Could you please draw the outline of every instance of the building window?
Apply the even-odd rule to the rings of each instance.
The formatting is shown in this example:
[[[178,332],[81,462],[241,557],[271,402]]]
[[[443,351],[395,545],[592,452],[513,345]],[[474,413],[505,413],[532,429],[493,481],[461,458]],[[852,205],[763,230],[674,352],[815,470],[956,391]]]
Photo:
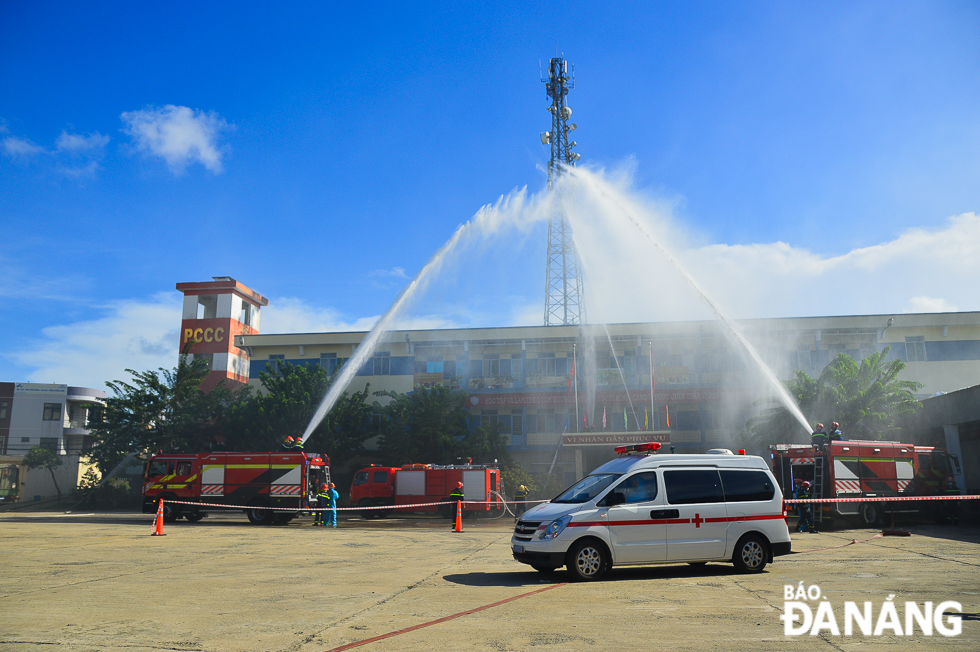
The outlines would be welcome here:
[[[57,421],[61,419],[61,415],[62,405],[59,403],[45,403],[43,411],[43,421]]]
[[[44,449],[57,453],[58,445],[58,438],[41,437],[39,446]]]
[[[425,373],[444,373],[444,368],[445,364],[443,358],[439,356],[434,357],[430,356],[425,364]]]
[[[924,336],[911,336],[905,338],[907,361],[911,362],[916,361],[926,361],[926,353]]]
[[[279,369],[279,361],[285,361],[285,355],[270,355],[269,357],[268,368],[274,373],[278,373]]]
[[[481,427],[488,429],[495,427],[498,422],[498,410],[483,410],[481,413]]]
[[[500,364],[499,355],[483,355],[483,376],[488,377],[500,376]]]
[[[373,359],[373,375],[390,375],[390,352],[378,352]]]
[[[337,358],[336,353],[320,353],[320,366],[324,368],[328,376],[332,376],[335,373],[337,365]]]
[[[243,325],[250,326],[252,325],[252,306],[246,302],[243,301],[239,320]]]
[[[0,419],[6,419],[7,417],[9,406],[9,402],[5,401],[0,401]]]
[[[541,353],[537,359],[538,371],[539,374],[545,376],[556,376],[555,357],[555,353]]]

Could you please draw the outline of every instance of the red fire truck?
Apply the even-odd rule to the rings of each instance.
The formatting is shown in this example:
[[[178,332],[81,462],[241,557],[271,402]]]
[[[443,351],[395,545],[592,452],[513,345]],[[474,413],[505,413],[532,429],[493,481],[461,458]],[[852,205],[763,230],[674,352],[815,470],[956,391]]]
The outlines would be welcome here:
[[[774,474],[785,497],[790,499],[794,494],[795,480],[811,481],[811,498],[847,498],[936,495],[941,493],[944,479],[954,475],[952,464],[959,461],[940,448],[910,445],[891,441],[851,440],[829,442],[825,452],[804,444],[781,444],[770,446]],[[936,506],[930,501],[903,501],[894,503],[882,502],[851,502],[814,505],[813,513],[816,523],[831,521],[839,517],[858,517],[865,525],[876,525],[885,513],[914,512],[932,509]]]
[[[503,509],[503,501],[500,495],[500,473],[497,467],[478,465],[446,465],[414,464],[397,467],[375,465],[362,469],[355,474],[350,491],[351,506],[367,507],[423,504],[422,506],[404,510],[418,512],[438,512],[448,518],[455,516],[455,505],[423,505],[446,501],[458,482],[463,482],[463,490],[466,501],[481,501],[477,503],[463,503],[463,510],[470,513],[485,512],[495,512]],[[391,510],[373,509],[360,512],[363,518],[382,518],[387,516]]]
[[[327,456],[301,452],[217,452],[196,454],[160,454],[149,458],[144,471],[143,513],[156,513],[159,500],[164,499],[164,521],[173,522],[182,516],[191,522],[198,522],[207,512],[243,509],[252,524],[285,524],[294,519],[299,512],[275,512],[266,508],[307,508],[310,497],[317,494],[320,485],[330,479],[329,460]],[[171,504],[169,500],[198,503],[202,505]]]

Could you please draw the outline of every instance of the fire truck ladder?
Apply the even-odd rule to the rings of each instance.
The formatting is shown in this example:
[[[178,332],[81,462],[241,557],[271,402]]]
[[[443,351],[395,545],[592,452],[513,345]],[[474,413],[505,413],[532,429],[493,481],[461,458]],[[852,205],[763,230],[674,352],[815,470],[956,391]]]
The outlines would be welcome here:
[[[824,498],[829,497],[824,495],[824,474],[826,455],[821,455],[819,451],[815,451],[814,459],[813,482],[813,490],[811,494],[813,498]],[[813,515],[814,524],[822,523],[823,509],[823,504],[815,504],[811,511]]]

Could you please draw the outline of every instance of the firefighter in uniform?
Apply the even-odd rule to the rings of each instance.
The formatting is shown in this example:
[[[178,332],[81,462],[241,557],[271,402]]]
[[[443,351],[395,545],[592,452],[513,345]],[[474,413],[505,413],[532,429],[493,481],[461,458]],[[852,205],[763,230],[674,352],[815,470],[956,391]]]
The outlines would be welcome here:
[[[814,526],[810,504],[799,504],[799,519],[797,528],[799,532],[805,532],[818,533]],[[811,483],[808,481],[803,481],[798,487],[796,491],[796,499],[803,500],[811,499]]]
[[[329,485],[325,483],[321,485],[321,490],[316,496],[320,510],[328,508],[329,498]],[[326,511],[316,511],[314,514],[314,526],[322,525],[326,525]]]
[[[517,521],[522,514],[526,511],[526,506],[525,502],[529,493],[529,492],[526,486],[522,484],[519,488],[515,495],[516,502],[518,501],[515,505],[515,521]]]
[[[301,435],[294,439],[292,450],[295,452],[302,452],[304,448],[304,444]]]
[[[293,439],[291,436],[287,436],[282,444],[282,451],[291,451],[293,448]]]
[[[817,423],[814,431],[811,436],[811,445],[817,450],[826,450],[828,441],[828,437],[824,429],[824,425],[821,423]]]
[[[949,525],[959,525],[959,500],[945,500],[943,512],[945,516],[945,523]],[[947,477],[943,485],[945,495],[958,495],[961,493],[952,477]]]
[[[833,422],[831,425],[831,430],[829,436],[830,441],[842,441],[843,437],[838,422]]]
[[[457,509],[461,508],[461,503],[465,498],[463,488],[463,484],[460,480],[456,485],[454,489],[449,496],[449,500],[456,503]],[[455,522],[453,522],[453,526],[451,529],[455,530]]]

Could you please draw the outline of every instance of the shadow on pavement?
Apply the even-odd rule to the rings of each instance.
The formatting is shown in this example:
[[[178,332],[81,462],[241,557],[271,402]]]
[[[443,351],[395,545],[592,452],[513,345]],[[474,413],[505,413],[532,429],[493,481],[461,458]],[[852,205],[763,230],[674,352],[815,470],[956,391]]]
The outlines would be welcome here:
[[[634,581],[639,580],[658,580],[674,578],[704,578],[708,579],[738,574],[731,564],[718,563],[716,564],[695,565],[683,564],[637,567],[614,568],[604,575],[600,582]],[[481,587],[523,587],[572,581],[570,576],[562,569],[547,573],[517,569],[511,572],[477,572],[445,575],[444,580],[456,584]]]

